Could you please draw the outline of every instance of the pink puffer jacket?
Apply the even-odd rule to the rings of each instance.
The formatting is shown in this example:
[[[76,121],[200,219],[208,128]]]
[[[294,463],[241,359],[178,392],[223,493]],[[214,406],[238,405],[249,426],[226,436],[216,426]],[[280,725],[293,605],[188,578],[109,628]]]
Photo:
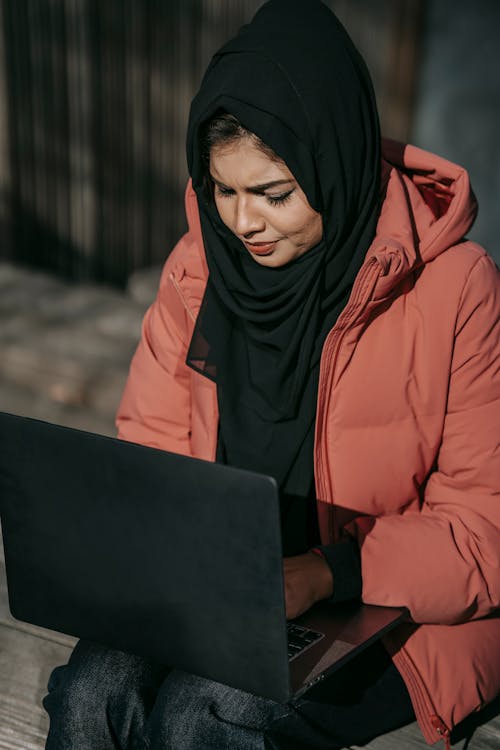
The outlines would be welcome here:
[[[409,690],[424,737],[431,744],[448,735],[453,725],[500,693],[500,532],[499,463],[500,385],[499,375],[500,297],[498,270],[482,248],[463,239],[475,216],[475,202],[463,169],[416,148],[386,141],[384,151],[387,190],[375,238],[355,282],[349,302],[325,342],[321,364],[316,427],[315,472],[322,542],[334,541],[347,532],[357,537],[361,550],[364,602],[385,605],[407,605],[416,624],[403,626],[384,640]],[[185,197],[189,229],[166,261],[158,296],[144,319],[142,336],[116,420],[121,438],[210,460],[214,460],[218,418],[215,384],[185,366],[186,354],[206,283],[207,273],[195,196],[189,184]]]

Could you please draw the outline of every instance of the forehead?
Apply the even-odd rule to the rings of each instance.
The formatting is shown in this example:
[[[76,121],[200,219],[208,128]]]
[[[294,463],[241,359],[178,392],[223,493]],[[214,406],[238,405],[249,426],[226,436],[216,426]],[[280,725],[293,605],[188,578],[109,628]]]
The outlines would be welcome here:
[[[232,181],[242,185],[249,185],[263,183],[278,180],[292,180],[293,176],[284,162],[273,159],[256,146],[248,137],[231,143],[213,147],[210,154],[210,171],[212,176],[223,182]]]

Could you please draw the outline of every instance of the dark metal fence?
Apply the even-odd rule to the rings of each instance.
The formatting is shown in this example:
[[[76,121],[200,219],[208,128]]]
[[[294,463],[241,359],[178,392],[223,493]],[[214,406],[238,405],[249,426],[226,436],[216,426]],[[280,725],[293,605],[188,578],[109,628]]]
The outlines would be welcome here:
[[[183,147],[189,104],[211,55],[262,3],[255,0],[2,0],[0,22],[0,256],[52,270],[70,279],[91,279],[122,285],[133,269],[162,261],[185,227],[182,194],[187,177]],[[331,3],[365,55],[375,81],[385,130],[392,136],[405,138],[409,125],[423,2],[419,0],[340,0]]]

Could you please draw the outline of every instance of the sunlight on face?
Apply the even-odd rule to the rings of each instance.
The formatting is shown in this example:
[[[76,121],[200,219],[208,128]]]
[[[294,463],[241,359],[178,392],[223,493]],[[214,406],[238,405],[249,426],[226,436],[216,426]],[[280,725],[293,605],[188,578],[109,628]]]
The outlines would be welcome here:
[[[213,148],[210,157],[210,172],[214,187],[214,199],[221,220],[243,243],[254,260],[261,265],[271,267],[282,266],[294,260],[319,243],[322,237],[322,216],[310,206],[305,195],[284,162],[273,160],[255,145],[251,138],[242,138],[234,143]]]

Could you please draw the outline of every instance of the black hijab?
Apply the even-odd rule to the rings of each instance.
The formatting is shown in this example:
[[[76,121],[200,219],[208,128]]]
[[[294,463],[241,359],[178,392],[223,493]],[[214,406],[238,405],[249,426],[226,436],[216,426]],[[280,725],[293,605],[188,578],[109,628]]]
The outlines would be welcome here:
[[[187,139],[188,165],[197,196],[209,275],[208,283],[187,359],[189,365],[216,381],[220,414],[218,458],[234,465],[274,476],[285,494],[306,497],[313,487],[313,445],[320,356],[325,339],[346,303],[351,287],[374,235],[379,209],[380,179],[380,138],[377,110],[370,77],[365,64],[335,15],[319,0],[271,0],[213,58],[191,107]],[[200,145],[200,127],[221,110],[232,114],[285,161],[313,208],[322,214],[323,240],[300,257],[280,268],[263,267],[254,261],[238,238],[221,221],[213,201],[205,197],[203,160]]]

